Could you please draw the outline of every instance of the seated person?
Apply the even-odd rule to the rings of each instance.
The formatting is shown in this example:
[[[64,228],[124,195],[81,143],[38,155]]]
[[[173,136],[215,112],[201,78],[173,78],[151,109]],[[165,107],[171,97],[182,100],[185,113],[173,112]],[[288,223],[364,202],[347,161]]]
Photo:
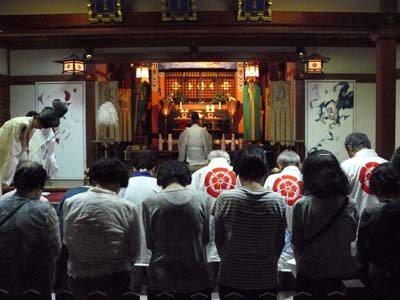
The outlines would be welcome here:
[[[297,270],[296,285],[296,292],[304,292],[312,295],[316,299],[327,299],[327,295],[340,289],[343,279],[351,279],[357,272],[357,261],[351,250],[351,246],[355,240],[358,222],[358,215],[355,201],[349,198],[349,182],[336,157],[330,152],[326,150],[317,150],[308,154],[302,166],[304,189],[304,196],[294,205],[292,224],[292,241]]]
[[[68,253],[67,249],[63,243],[62,247],[61,252],[57,260],[56,265],[56,270],[54,288],[56,290],[64,290],[68,289],[68,278],[67,271]],[[63,224],[64,220],[63,215],[63,206],[66,199],[68,199],[77,194],[85,192],[89,189],[92,184],[90,178],[88,177],[89,169],[86,169],[84,173],[84,186],[73,187],[65,191],[64,195],[60,201],[57,205],[56,210],[59,220],[61,237],[63,237]]]
[[[293,206],[302,196],[303,188],[302,175],[300,169],[300,157],[296,152],[289,150],[285,150],[280,153],[277,159],[277,164],[281,172],[268,176],[264,186],[267,190],[277,192],[285,199],[286,205],[286,209],[287,227],[285,237],[285,246],[282,252],[278,265],[278,269],[281,271],[289,271],[290,269],[287,263],[290,260],[294,258],[293,251],[291,244],[292,228],[292,222]]]
[[[400,237],[398,230],[400,223],[400,174],[395,166],[390,163],[383,163],[375,168],[372,172],[370,180],[370,186],[373,193],[379,201],[385,203],[381,208],[377,215],[376,220],[372,219],[370,234],[364,243],[361,253],[365,263],[369,263],[369,274],[373,286],[383,300],[394,300],[399,298],[400,288],[400,260],[398,254],[400,250]]]
[[[209,154],[207,158],[209,162],[208,165],[196,171],[192,175],[192,182],[190,186],[192,188],[199,191],[206,192],[213,201],[217,198],[222,191],[233,189],[237,186],[237,180],[236,175],[233,171],[233,168],[230,164],[230,156],[226,151],[220,150],[212,150]],[[215,284],[219,266],[220,258],[217,252],[215,241],[215,231],[213,217],[211,215],[210,234],[210,242],[207,246],[207,255],[209,266],[210,277],[212,288]]]
[[[232,293],[239,293],[244,300],[258,299],[262,294],[267,293],[277,294],[277,263],[284,245],[285,230],[286,226],[285,203],[283,199],[279,194],[268,191],[264,189],[265,178],[268,171],[268,164],[263,150],[253,145],[249,145],[248,147],[237,152],[234,159],[233,166],[241,184],[238,188],[224,191],[217,197],[213,210],[215,225],[215,241],[221,261],[220,269],[217,280],[220,298],[223,299]]]
[[[142,202],[162,189],[157,185],[157,180],[153,175],[156,169],[157,163],[156,157],[151,152],[143,151],[134,157],[133,165],[134,171],[133,175],[129,180],[128,186],[120,191],[119,195],[123,198],[134,204],[138,213],[139,219],[141,244],[140,253],[137,258],[135,264],[132,268],[131,273],[131,287],[134,292],[141,292],[141,287],[144,283],[147,276],[147,271],[152,252],[146,247],[146,239],[143,225],[142,210]]]
[[[29,161],[21,161],[16,169],[13,181],[17,192],[5,201],[0,201],[0,289],[6,290],[14,297],[32,288],[41,294],[40,299],[50,300],[52,290],[55,261],[61,247],[57,216],[53,207],[47,202],[39,201],[40,196],[47,178],[47,174],[44,168],[38,163]]]
[[[110,159],[104,158],[95,161],[90,168],[89,175],[93,185],[89,190],[66,199],[63,206],[64,228],[63,241],[69,253],[68,264],[68,272],[71,290],[75,295],[76,300],[87,300],[88,294],[97,290],[107,294],[107,299],[117,299],[130,288],[130,276],[131,262],[136,260],[140,247],[138,215],[132,203],[118,196],[119,188],[127,186],[129,178],[128,170],[122,162],[114,158]]]
[[[170,293],[177,299],[190,299],[190,295],[201,293],[207,295],[207,299],[211,299],[207,266],[206,246],[209,241],[209,219],[211,207],[211,202],[205,193],[195,191],[186,187],[191,181],[189,170],[185,164],[177,161],[167,161],[160,165],[157,176],[157,183],[164,188],[160,192],[149,197],[143,203],[143,219],[146,236],[147,247],[151,250],[152,254],[149,265],[148,300],[159,299],[156,295],[162,292]]]

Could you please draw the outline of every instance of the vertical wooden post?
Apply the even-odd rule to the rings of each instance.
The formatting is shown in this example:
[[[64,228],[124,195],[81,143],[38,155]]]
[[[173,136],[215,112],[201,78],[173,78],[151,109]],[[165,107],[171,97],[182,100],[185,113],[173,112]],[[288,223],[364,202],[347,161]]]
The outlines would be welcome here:
[[[86,66],[86,103],[85,101],[86,107],[86,123],[85,121],[86,127],[86,166],[90,167],[92,163],[98,157],[95,157],[94,153],[97,153],[96,148],[96,144],[92,142],[96,139],[95,114],[96,114],[95,107],[95,72],[93,63]]]
[[[396,39],[382,38],[378,37],[376,41],[376,122],[376,150],[379,155],[389,160],[395,148],[395,125],[396,103]]]
[[[304,64],[301,62],[297,62],[296,67],[296,73],[299,74],[295,83],[295,119],[294,126],[296,145],[296,151],[300,156],[303,161],[305,157],[305,82],[302,77],[304,76]],[[304,142],[298,142],[302,140]]]

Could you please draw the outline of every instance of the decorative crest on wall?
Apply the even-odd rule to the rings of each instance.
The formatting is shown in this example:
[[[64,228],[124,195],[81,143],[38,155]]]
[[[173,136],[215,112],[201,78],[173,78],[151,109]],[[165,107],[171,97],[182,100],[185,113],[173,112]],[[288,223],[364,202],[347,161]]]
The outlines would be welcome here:
[[[238,0],[238,8],[237,21],[272,21],[272,12],[271,8],[272,4],[272,0]]]
[[[123,22],[123,19],[121,5],[121,0],[87,0],[87,5],[89,20],[92,23],[104,23],[119,22]]]
[[[195,0],[162,0],[162,20],[165,21],[197,21],[196,7]]]

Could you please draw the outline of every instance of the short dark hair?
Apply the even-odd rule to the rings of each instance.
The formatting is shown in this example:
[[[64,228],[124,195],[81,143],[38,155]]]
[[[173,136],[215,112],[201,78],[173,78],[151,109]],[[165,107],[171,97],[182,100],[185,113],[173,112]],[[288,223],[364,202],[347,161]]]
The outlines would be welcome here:
[[[371,147],[371,143],[369,139],[366,134],[358,132],[355,132],[348,135],[345,140],[344,145],[346,149],[350,149],[356,151],[358,151],[362,149],[362,148],[366,148],[370,149]]]
[[[380,198],[394,198],[394,197],[398,198],[400,195],[400,177],[399,172],[393,164],[389,162],[387,162],[379,165],[372,170],[371,176],[369,181],[369,185],[371,190],[373,194]]]
[[[391,158],[391,163],[392,163],[394,167],[394,169],[395,167],[400,174],[400,147],[396,148]]]
[[[16,168],[16,172],[15,172],[13,180],[13,184],[16,188],[18,193],[26,193],[38,188],[43,189],[47,179],[47,173],[45,169],[44,169],[42,165],[34,161],[24,160],[25,161],[20,161]]]
[[[163,188],[165,188],[169,185],[173,183],[178,183],[183,186],[188,186],[191,182],[191,177],[189,169],[187,165],[181,162],[173,160],[169,160],[161,163],[157,172],[157,184]]]
[[[192,112],[191,117],[191,121],[194,122],[198,122],[200,118],[198,112]]]
[[[268,172],[268,165],[264,150],[254,145],[249,145],[245,148],[240,150],[235,154],[233,162],[233,169],[236,174],[238,174],[241,179],[257,181],[265,177]]]
[[[148,151],[142,151],[137,154],[133,159],[133,166],[136,170],[145,169],[150,170],[154,168],[157,164],[157,159],[155,155],[152,152]]]
[[[108,184],[119,183],[121,187],[127,187],[129,179],[129,173],[128,169],[119,159],[115,158],[100,158],[94,162],[90,168],[89,173],[89,177],[91,181],[95,182],[101,184],[99,185]]]
[[[304,190],[304,194],[319,197],[325,197],[346,196],[349,192],[349,183],[346,175],[341,168],[337,158],[330,152],[326,150],[317,150],[308,154],[308,155],[304,161],[302,167]]]

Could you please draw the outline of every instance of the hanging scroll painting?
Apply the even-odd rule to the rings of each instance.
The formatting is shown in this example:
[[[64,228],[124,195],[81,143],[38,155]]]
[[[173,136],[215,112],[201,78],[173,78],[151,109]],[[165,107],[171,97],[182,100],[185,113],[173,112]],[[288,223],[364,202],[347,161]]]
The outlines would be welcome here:
[[[118,85],[118,81],[108,81],[104,82],[96,82],[96,134],[97,140],[120,140],[119,123]]]
[[[59,170],[55,178],[58,179],[83,179],[86,166],[86,138],[85,115],[85,82],[74,81],[76,82],[36,82],[36,107],[37,111],[41,111],[45,106],[51,106],[54,99],[59,99],[67,104],[68,108],[68,112],[61,118],[59,127],[54,129],[54,136],[56,143],[54,152]]]
[[[347,152],[344,147],[344,141],[347,135],[354,131],[354,112],[355,90],[355,81],[314,80],[305,81],[306,89],[305,87],[306,129],[306,151],[308,152],[319,149],[324,149],[330,151],[337,157],[340,162],[348,158]]]

